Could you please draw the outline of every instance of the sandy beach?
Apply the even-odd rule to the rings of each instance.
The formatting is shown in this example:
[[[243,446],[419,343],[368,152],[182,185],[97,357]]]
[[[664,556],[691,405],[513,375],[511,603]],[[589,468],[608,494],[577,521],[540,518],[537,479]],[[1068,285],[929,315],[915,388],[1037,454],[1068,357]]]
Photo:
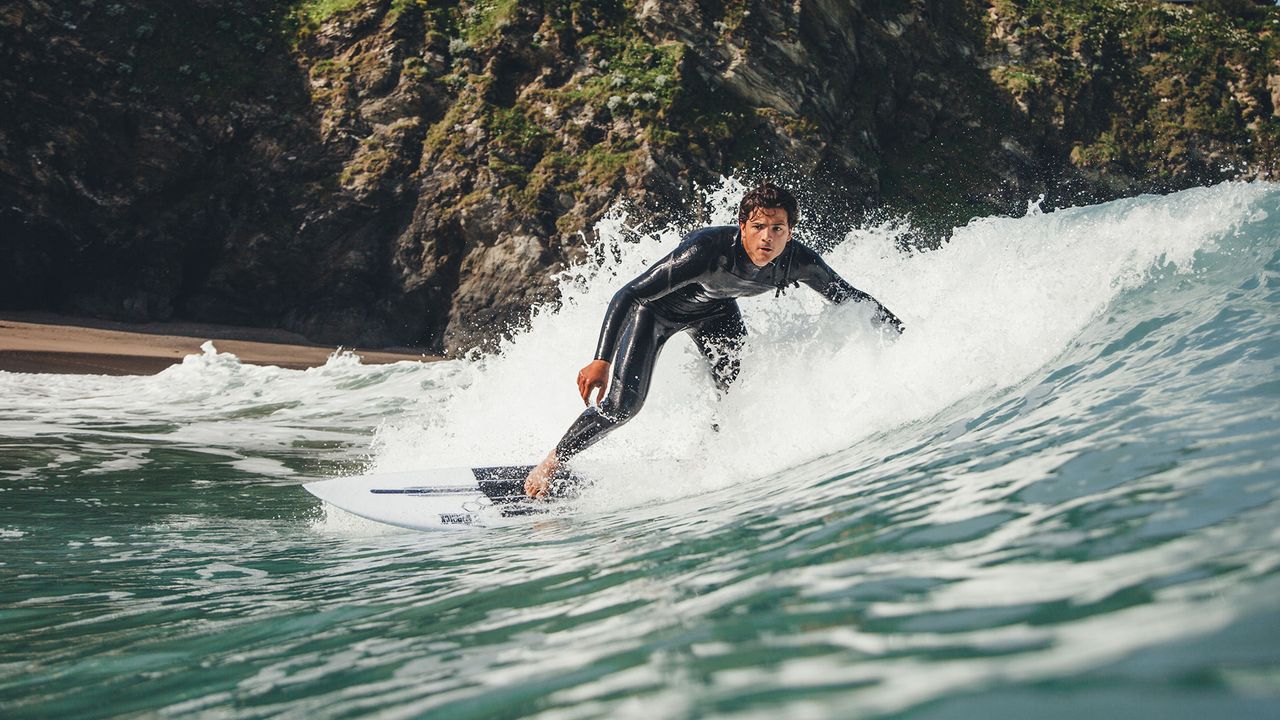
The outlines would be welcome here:
[[[301,369],[323,365],[337,347],[313,344],[297,334],[279,330],[178,322],[131,324],[31,312],[0,312],[0,371],[27,373],[63,373],[125,375],[153,374],[181,361],[187,355],[201,353],[200,346],[211,339],[219,351],[232,353],[245,363]],[[368,351],[357,348],[346,348],[354,351],[366,363],[374,364],[404,361],[432,361],[440,358],[402,349]]]

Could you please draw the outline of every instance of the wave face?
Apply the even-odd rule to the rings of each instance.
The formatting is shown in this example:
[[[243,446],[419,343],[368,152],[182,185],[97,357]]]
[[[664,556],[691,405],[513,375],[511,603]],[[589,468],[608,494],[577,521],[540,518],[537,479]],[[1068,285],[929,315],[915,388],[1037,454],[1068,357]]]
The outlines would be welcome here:
[[[599,483],[562,515],[495,522],[485,530],[423,534],[384,528],[317,505],[298,485],[320,476],[456,465],[530,462],[548,451],[581,408],[572,379],[593,350],[602,312],[614,290],[679,241],[680,229],[637,238],[620,215],[605,221],[594,261],[564,273],[562,303],[536,311],[531,327],[489,358],[368,367],[343,354],[308,372],[248,366],[211,348],[151,378],[0,374],[0,707],[7,718],[64,715],[566,717],[1079,717],[1097,713],[1144,717],[1265,717],[1280,705],[1280,512],[1280,186],[1238,183],[1021,217],[975,219],[939,251],[901,254],[894,224],[854,229],[827,257],[832,267],[903,317],[909,331],[895,342],[872,329],[865,306],[830,307],[806,289],[742,301],[751,338],[738,385],[719,401],[691,342],[679,337],[666,347],[644,412],[580,458]],[[702,199],[727,223],[742,188],[730,180]]]

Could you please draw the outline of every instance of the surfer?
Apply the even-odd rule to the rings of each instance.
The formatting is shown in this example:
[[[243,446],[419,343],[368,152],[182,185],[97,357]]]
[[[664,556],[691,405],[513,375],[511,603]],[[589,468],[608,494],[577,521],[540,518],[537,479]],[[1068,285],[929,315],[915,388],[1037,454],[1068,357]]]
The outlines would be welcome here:
[[[865,301],[874,304],[874,320],[901,333],[904,326],[895,315],[869,295],[853,287],[830,268],[816,252],[792,238],[792,230],[798,220],[797,202],[787,190],[766,181],[748,192],[740,202],[737,225],[708,227],[690,233],[672,252],[618,290],[607,308],[594,359],[577,374],[578,391],[587,407],[544,460],[528,474],[524,488],[529,497],[545,498],[551,490],[550,480],[565,462],[635,416],[644,403],[658,354],[666,341],[678,332],[688,331],[707,362],[718,391],[724,394],[739,372],[738,355],[747,333],[736,299],[773,290],[778,297],[790,285],[806,284],[832,302]],[[589,398],[596,391],[596,406]]]

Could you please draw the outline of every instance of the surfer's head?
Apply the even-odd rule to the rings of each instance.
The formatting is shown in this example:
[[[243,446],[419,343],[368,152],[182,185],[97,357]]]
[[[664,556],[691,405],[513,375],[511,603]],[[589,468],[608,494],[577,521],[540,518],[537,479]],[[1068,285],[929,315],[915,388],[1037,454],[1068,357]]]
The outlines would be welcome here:
[[[755,211],[761,209],[780,209],[785,210],[787,227],[794,227],[799,219],[798,207],[796,199],[789,191],[769,181],[764,181],[746,193],[740,202],[738,214],[738,220],[740,224],[747,222]]]
[[[798,219],[798,208],[795,198],[786,190],[769,182],[764,182],[748,192],[741,201],[738,216],[740,232],[744,248],[751,262],[759,267],[763,267],[780,255],[791,238],[791,230]]]

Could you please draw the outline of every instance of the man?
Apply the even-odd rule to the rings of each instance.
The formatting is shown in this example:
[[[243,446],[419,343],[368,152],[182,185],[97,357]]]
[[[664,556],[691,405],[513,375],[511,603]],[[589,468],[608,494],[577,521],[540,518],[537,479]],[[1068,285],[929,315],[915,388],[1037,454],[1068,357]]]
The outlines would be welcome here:
[[[875,306],[874,320],[902,332],[902,322],[879,302],[845,282],[813,250],[790,238],[798,216],[797,201],[785,190],[767,181],[747,193],[740,203],[737,226],[707,227],[689,234],[674,251],[617,291],[606,312],[594,360],[580,371],[576,384],[587,407],[553,450],[527,477],[524,490],[531,498],[544,498],[551,492],[551,478],[564,463],[634,416],[644,403],[658,354],[666,341],[678,332],[688,331],[707,360],[718,389],[724,393],[739,373],[738,353],[747,333],[735,298],[757,295],[773,289],[779,296],[787,285],[804,283],[835,303],[866,300]],[[590,405],[591,391],[597,391],[597,406]]]

